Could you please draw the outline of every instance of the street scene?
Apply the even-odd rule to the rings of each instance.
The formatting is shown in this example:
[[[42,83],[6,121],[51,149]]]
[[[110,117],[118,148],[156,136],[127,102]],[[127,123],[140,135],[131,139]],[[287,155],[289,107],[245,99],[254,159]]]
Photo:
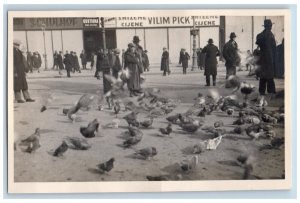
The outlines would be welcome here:
[[[14,58],[13,69],[14,91],[13,113],[14,117],[14,182],[71,182],[116,181],[168,181],[201,180],[256,180],[285,179],[284,72],[284,32],[283,16],[242,16],[182,16],[177,17],[172,16],[156,17],[129,17],[124,16],[109,18],[98,17],[90,18],[14,18]]]

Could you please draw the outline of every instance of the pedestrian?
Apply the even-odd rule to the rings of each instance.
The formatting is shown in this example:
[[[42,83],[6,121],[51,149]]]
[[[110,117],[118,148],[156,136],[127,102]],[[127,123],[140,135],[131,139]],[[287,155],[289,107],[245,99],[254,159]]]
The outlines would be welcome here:
[[[125,53],[125,69],[128,69],[129,74],[129,78],[127,84],[128,89],[130,93],[130,97],[137,96],[141,88],[140,85],[140,73],[138,65],[139,61],[139,57],[136,51],[135,45],[132,43],[130,43],[129,42],[127,51]]]
[[[238,52],[238,45],[235,40],[237,36],[236,35],[233,31],[230,35],[230,40],[224,45],[223,50],[223,56],[226,61],[225,65],[226,67],[226,79],[231,75],[236,75],[236,66],[239,66],[241,60],[240,59]]]
[[[71,77],[70,73],[72,70],[72,62],[73,64],[72,59],[72,55],[68,53],[68,52],[67,50],[65,56],[64,54],[64,58],[63,62],[65,66],[65,68],[67,72],[67,77],[71,78],[69,77]]]
[[[52,69],[56,69],[57,71],[58,67],[58,53],[56,50],[53,55],[53,65]]]
[[[183,49],[183,54],[181,56],[180,63],[182,64],[183,70],[183,74],[186,74],[186,70],[188,67],[188,60],[190,60],[190,56],[186,51],[186,49]]]
[[[246,70],[247,72],[249,68],[250,68],[249,72],[251,72],[252,65],[251,62],[253,58],[253,55],[250,50],[247,50],[246,63]]]
[[[33,73],[33,64],[32,59],[33,61],[33,56],[32,52],[28,51],[27,54],[27,62],[30,73]]]
[[[111,84],[110,80],[109,80],[104,76],[107,75],[111,75],[111,64],[110,59],[108,55],[108,50],[106,49],[104,49],[103,53],[101,57],[102,57],[101,64],[101,70],[103,74],[103,88],[104,94],[108,93],[111,89]],[[108,104],[108,108],[111,109],[112,107],[112,102],[110,96],[107,96],[105,97]]]
[[[13,42],[13,47],[14,45],[13,52],[13,57],[14,61],[13,65],[14,75],[14,88],[15,100],[19,103],[29,102],[33,102],[36,100],[31,99],[31,98],[28,91],[28,86],[26,78],[26,73],[24,72],[28,72],[27,62],[24,55],[23,54],[20,50],[19,48],[21,44],[22,43],[18,40],[16,38]],[[23,93],[23,98],[24,96],[25,102],[21,97],[21,92]]]
[[[120,70],[121,72],[122,67],[119,56],[120,52],[120,50],[116,48],[114,51],[115,54],[113,55],[112,62],[112,74],[117,80],[118,78],[118,74]]]
[[[277,55],[276,60],[277,58],[276,65],[276,77],[279,78],[284,78],[284,39],[282,39],[282,43],[281,44],[277,46],[276,51],[277,49]]]
[[[217,56],[221,56],[220,55],[218,48],[213,44],[213,40],[211,39],[208,40],[208,45],[207,45],[203,48],[202,53],[206,54],[205,63],[205,69],[204,74],[206,77],[206,86],[210,86],[210,76],[212,76],[213,82],[213,86],[216,86],[217,65]]]
[[[142,61],[143,59],[143,63],[144,71],[148,71],[149,73],[149,67],[150,65],[148,55],[147,56],[148,51],[146,50],[144,50],[143,56]]]
[[[76,52],[73,52],[74,66],[74,70],[80,73],[81,73],[79,62],[79,60]]]
[[[86,68],[87,60],[87,56],[84,50],[83,49],[80,55],[82,67],[85,71]]]
[[[36,52],[33,53],[32,64],[33,68],[37,69],[38,73],[40,73],[39,69],[40,69],[42,62],[40,54],[36,51]]]
[[[104,55],[103,49],[100,49],[97,54],[96,64],[96,68],[94,76],[95,77],[99,80],[100,80],[100,77],[99,72],[101,71],[102,67],[102,66]]]
[[[95,60],[95,53],[93,52],[91,52],[90,61],[91,61],[90,66],[90,67],[92,71],[94,66]]]
[[[133,39],[133,43],[135,47],[136,56],[138,57],[138,63],[139,75],[140,75],[144,72],[143,61],[144,52],[142,46],[138,43],[140,43],[140,40],[138,36],[134,36]],[[141,91],[140,89],[139,91]]]
[[[167,72],[168,74],[169,75],[171,71],[170,72],[169,63],[169,53],[167,49],[167,48],[164,47],[163,50],[161,61],[161,71],[163,71],[163,76],[167,76],[166,75]]]
[[[62,53],[63,55],[62,51],[59,51],[59,53],[57,57],[57,61],[59,69],[59,75],[62,75],[62,72],[61,72],[64,68],[63,61],[63,57]]]
[[[183,57],[184,53],[184,48],[181,48],[179,55],[179,63],[177,64],[181,65],[181,61]]]
[[[259,46],[260,50],[260,60],[259,58],[260,71],[259,92],[261,96],[259,103],[260,107],[263,104],[266,90],[266,88],[271,97],[276,93],[276,89],[274,79],[274,74],[276,55],[276,45],[275,38],[272,32],[272,27],[273,23],[270,19],[266,19],[265,21],[264,19],[264,30],[256,36],[256,44]]]

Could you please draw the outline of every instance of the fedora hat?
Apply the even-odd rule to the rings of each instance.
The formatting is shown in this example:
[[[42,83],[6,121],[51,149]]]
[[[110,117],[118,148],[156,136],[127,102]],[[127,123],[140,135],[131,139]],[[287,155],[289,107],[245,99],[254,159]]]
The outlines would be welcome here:
[[[266,27],[270,27],[275,23],[271,23],[273,22],[269,19],[265,19],[264,21],[264,25],[262,26]]]
[[[230,38],[234,38],[237,37],[235,33],[233,32],[230,33]]]
[[[138,36],[134,36],[133,38],[133,42],[139,42],[140,40]]]
[[[208,43],[215,43],[212,41],[214,40],[210,38],[208,41]]]
[[[22,42],[18,39],[14,39],[13,42],[14,45],[20,45],[21,43]]]

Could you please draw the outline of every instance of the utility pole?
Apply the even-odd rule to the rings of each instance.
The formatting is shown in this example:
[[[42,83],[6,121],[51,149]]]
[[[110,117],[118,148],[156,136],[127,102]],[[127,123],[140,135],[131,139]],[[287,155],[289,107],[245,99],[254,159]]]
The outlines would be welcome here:
[[[193,29],[191,30],[191,34],[193,37],[193,54],[192,59],[193,57],[192,66],[192,71],[197,68],[197,60],[196,45],[197,47],[196,42],[196,35],[200,34],[199,33],[199,29],[196,29],[195,26],[195,18],[193,15],[192,19],[193,17]]]
[[[42,32],[43,30],[43,35],[44,49],[44,56],[43,54],[44,58],[45,66],[45,70],[47,70],[47,59],[46,46],[45,37],[45,33],[46,25],[43,23],[41,26]]]

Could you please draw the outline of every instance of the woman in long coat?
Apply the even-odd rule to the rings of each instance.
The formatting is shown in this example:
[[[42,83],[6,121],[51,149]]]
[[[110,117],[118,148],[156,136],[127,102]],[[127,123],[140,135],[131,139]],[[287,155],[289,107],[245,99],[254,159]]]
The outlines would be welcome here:
[[[183,70],[183,74],[186,74],[186,70],[188,67],[188,61],[190,58],[189,54],[186,52],[186,49],[183,49],[183,54],[181,55],[180,62],[182,64]]]
[[[213,80],[213,84],[215,87],[216,83],[217,67],[217,56],[221,55],[220,54],[218,48],[213,44],[213,40],[211,39],[208,40],[208,45],[205,46],[202,51],[203,54],[206,54],[205,61],[205,69],[204,74],[206,77],[206,86],[210,86],[210,76],[212,75]]]
[[[67,72],[67,77],[71,77],[70,74],[70,73],[72,70],[72,55],[67,53],[66,53],[64,57],[63,63],[65,64],[65,68]]]
[[[165,71],[163,72],[163,76],[166,76],[167,71],[169,75],[170,74],[169,63],[169,54],[166,48],[163,48],[163,52],[161,60],[161,71]]]
[[[130,96],[138,96],[138,94],[141,88],[140,83],[140,73],[138,65],[139,61],[139,59],[135,52],[135,46],[131,43],[128,44],[128,49],[125,53],[125,57],[124,55],[125,61],[125,68],[128,68],[129,74],[129,78],[127,83],[128,89],[130,92]]]

